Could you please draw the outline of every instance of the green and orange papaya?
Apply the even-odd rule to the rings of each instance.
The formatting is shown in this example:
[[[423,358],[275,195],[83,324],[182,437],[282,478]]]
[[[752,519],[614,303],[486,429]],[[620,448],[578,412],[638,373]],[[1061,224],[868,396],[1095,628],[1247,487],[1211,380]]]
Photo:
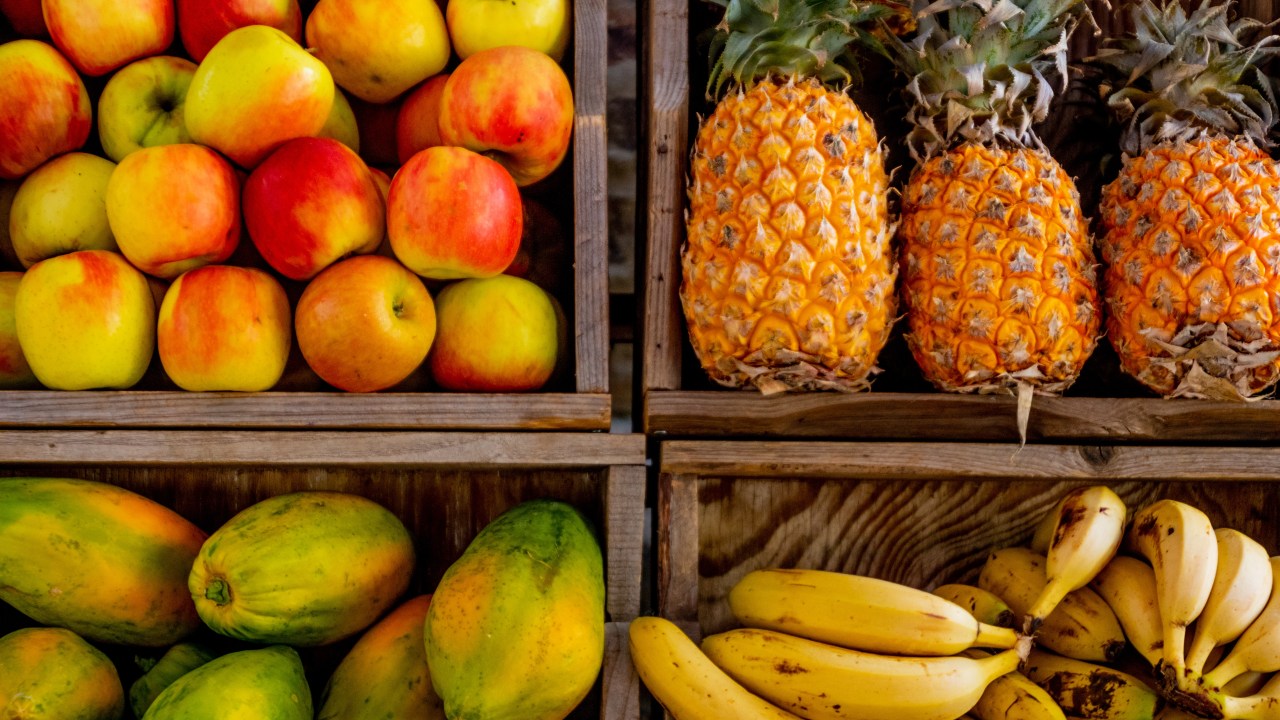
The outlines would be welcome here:
[[[165,506],[111,484],[67,479],[13,478],[0,480],[0,599],[42,624],[67,628],[92,641],[153,647],[172,645],[197,628],[200,622],[186,585],[191,566],[206,536],[201,530]]]
[[[272,497],[244,509],[208,538],[191,568],[188,586],[200,617],[214,631],[238,639],[267,644],[277,643],[302,647],[324,645],[346,638],[370,626],[407,588],[414,568],[415,554],[411,536],[397,517],[373,500],[346,493],[307,491]]]
[[[0,718],[38,718],[42,720],[118,720],[124,713],[124,693],[116,668],[106,656],[73,632],[59,628],[27,628],[0,637]]]
[[[424,641],[433,684],[444,703],[446,715],[453,720],[491,720],[519,717],[523,720],[561,720],[586,697],[600,672],[604,649],[604,585],[602,551],[587,520],[569,504],[541,499],[516,506],[485,527],[444,575],[433,596],[424,627]]]
[[[135,717],[141,718],[161,692],[182,676],[214,659],[217,655],[213,650],[199,643],[179,643],[170,648],[140,677],[133,683],[129,690],[129,701]]]
[[[161,692],[144,716],[142,720],[225,720],[229,718],[251,718],[263,720],[312,720],[312,700],[299,655],[293,648],[278,646],[229,653],[213,660],[183,675]]]

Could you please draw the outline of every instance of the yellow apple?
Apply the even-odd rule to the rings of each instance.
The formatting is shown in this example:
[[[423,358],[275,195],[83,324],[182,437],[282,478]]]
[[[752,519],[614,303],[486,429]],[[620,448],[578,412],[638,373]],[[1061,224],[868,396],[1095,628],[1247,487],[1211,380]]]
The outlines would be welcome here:
[[[444,18],[435,0],[319,0],[306,23],[306,42],[330,70],[336,83],[360,99],[373,103],[384,103],[394,99],[415,85],[443,70],[450,57],[450,42]]]
[[[519,45],[545,53],[558,62],[562,59],[571,31],[571,0],[449,0],[446,12],[447,23],[454,49],[463,59],[483,50],[508,45]]]
[[[557,313],[549,295],[529,281],[505,275],[490,278],[465,280],[449,285],[438,294],[436,304],[438,332],[429,361],[432,377],[446,389],[491,392],[535,390],[546,384],[555,369],[559,342]]]
[[[23,275],[14,301],[17,332],[22,351],[39,381],[49,389],[80,390],[100,388],[127,389],[143,377],[153,355],[156,327],[156,314],[150,287],[144,275],[115,252],[88,250],[57,256],[36,264]]]
[[[107,186],[116,164],[108,160],[82,152],[73,152],[53,159],[29,175],[20,186],[10,209],[9,229],[12,246],[22,266],[27,268],[44,259],[69,252],[94,249],[114,251],[118,249],[108,221],[105,200]]]
[[[38,382],[25,358],[18,340],[14,309],[17,290],[22,277],[22,272],[0,272],[0,389],[19,389],[37,386]]]
[[[360,149],[360,134],[353,108],[343,93],[335,89],[333,106],[328,118],[318,137],[338,140],[359,155]]]
[[[104,154],[118,162],[132,152],[146,147],[192,142],[185,122],[185,98],[197,66],[189,60],[172,56],[154,56],[131,63],[114,74],[103,89],[98,105],[98,131]]]

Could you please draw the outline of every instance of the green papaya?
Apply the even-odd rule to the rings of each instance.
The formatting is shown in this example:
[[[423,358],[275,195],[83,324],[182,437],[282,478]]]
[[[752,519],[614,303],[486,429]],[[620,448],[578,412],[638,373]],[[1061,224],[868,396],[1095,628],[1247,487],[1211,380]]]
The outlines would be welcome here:
[[[540,500],[517,505],[486,526],[444,575],[433,596],[424,627],[424,641],[433,684],[444,703],[446,715],[453,720],[493,720],[518,717],[522,720],[561,720],[586,697],[600,672],[604,650],[604,584],[602,551],[587,520],[574,508],[560,501]]]
[[[29,718],[43,720],[117,720],[123,716],[124,708],[123,688],[115,667],[107,657],[75,633],[62,628],[27,628],[0,637],[0,718],[21,720]]]
[[[290,647],[272,646],[266,648],[229,653],[213,660],[183,675],[162,691],[144,715],[142,720],[225,720],[229,718],[251,718],[255,720],[312,720],[312,700],[299,655]]]
[[[313,647],[335,642],[365,629],[407,589],[414,567],[415,554],[411,536],[399,519],[379,504],[354,494],[308,491],[275,496],[244,509],[208,538],[191,568],[188,586],[201,619],[216,632],[245,641]]]
[[[156,663],[134,682],[129,691],[129,701],[135,717],[141,718],[161,692],[180,677],[214,659],[216,655],[212,650],[198,643],[181,643],[170,648]]]

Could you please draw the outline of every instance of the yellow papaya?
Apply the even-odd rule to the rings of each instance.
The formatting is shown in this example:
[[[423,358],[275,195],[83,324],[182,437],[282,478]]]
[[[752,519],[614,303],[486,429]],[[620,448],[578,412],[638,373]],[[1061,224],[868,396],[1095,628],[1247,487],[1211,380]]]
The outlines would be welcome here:
[[[172,647],[141,676],[131,686],[129,692],[129,701],[135,717],[141,718],[161,692],[180,677],[215,658],[216,654],[210,649],[198,643],[182,643]]]
[[[517,505],[486,526],[444,575],[433,596],[424,627],[424,639],[433,685],[444,702],[446,715],[453,720],[494,720],[519,717],[523,720],[561,720],[586,697],[600,672],[604,649],[604,584],[602,552],[591,528],[581,513],[563,502],[538,500]]]
[[[19,720],[29,718],[44,720],[117,720],[123,716],[124,706],[123,688],[115,667],[106,656],[73,632],[59,628],[27,628],[0,637],[0,718]]]
[[[176,643],[201,624],[186,585],[192,563],[206,536],[199,528],[160,504],[122,488],[104,483],[68,479],[0,478],[0,598],[41,624],[67,628],[89,640],[157,648]]]
[[[424,595],[409,600],[365,632],[337,667],[326,686],[317,720],[384,720],[388,718],[407,720],[445,720],[443,706],[432,686],[424,648],[423,627],[432,596]]]
[[[311,646],[330,644],[364,630],[407,589],[414,567],[415,554],[411,536],[398,518],[376,502],[353,494],[307,491],[272,497],[242,510],[208,538],[191,568],[188,584],[201,620],[218,633],[250,642]]]
[[[141,720],[225,720],[231,718],[271,720],[312,720],[312,704],[310,692],[299,655],[294,649],[282,646],[272,646],[266,648],[229,653],[213,660],[185,674],[163,690]]]

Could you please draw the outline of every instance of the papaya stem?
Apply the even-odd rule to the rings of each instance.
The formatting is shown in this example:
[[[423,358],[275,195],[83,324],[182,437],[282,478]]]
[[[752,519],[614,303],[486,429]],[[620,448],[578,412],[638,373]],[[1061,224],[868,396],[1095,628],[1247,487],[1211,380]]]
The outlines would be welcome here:
[[[220,578],[214,578],[206,585],[205,597],[219,605],[225,605],[229,603],[231,599],[231,589],[224,579]]]

